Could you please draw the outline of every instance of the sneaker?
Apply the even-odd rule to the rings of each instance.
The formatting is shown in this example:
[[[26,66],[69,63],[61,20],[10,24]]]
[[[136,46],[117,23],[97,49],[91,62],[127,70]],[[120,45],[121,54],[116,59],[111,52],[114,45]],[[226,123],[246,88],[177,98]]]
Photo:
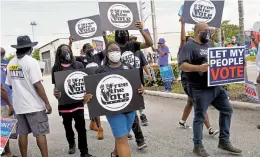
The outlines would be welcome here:
[[[69,147],[68,154],[75,154],[76,150],[75,151],[76,146],[75,143],[74,145],[70,145]]]
[[[193,149],[193,153],[199,157],[209,157],[210,156],[206,151],[204,148],[205,147],[196,147]]]
[[[209,134],[210,136],[214,136],[218,134],[219,132],[219,130],[213,130],[212,128],[210,129],[209,130]]]
[[[114,155],[112,151],[111,156],[112,157],[120,157],[118,155]]]
[[[137,143],[139,151],[140,150],[141,150],[147,147],[147,145],[143,139],[142,141],[138,142]]]
[[[98,129],[98,128],[95,122],[94,121],[90,121],[90,125],[89,126],[90,130],[97,131]]]
[[[81,154],[80,157],[96,157],[90,154]]]
[[[148,121],[145,114],[143,114],[140,116],[141,122],[141,123],[143,126],[147,126],[148,125]]]
[[[193,128],[189,126],[186,122],[186,121],[183,122],[179,121],[179,125],[184,128],[186,129],[190,129]]]
[[[242,153],[242,150],[239,149],[234,147],[234,145],[233,147],[231,143],[225,143],[227,144],[223,143],[220,142],[218,145],[218,149],[219,148],[226,151],[232,153],[230,154],[238,155]]]
[[[97,138],[98,140],[102,140],[104,137],[103,128],[101,127],[97,129]]]
[[[129,139],[127,140],[132,140],[133,138],[131,134],[128,134],[127,138]]]

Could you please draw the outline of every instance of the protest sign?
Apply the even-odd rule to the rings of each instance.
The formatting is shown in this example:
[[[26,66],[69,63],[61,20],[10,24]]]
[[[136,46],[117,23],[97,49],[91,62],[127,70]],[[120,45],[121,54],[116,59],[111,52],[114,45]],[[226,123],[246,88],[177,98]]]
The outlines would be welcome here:
[[[73,38],[74,41],[78,41],[81,40],[95,37],[102,36],[101,22],[99,14],[94,16],[86,17],[78,19],[68,21],[69,31],[70,29],[70,34]]]
[[[245,53],[245,48],[246,47],[243,46],[239,47],[234,47],[214,48],[209,48],[208,51],[208,62],[210,65],[208,69],[208,86],[212,86],[223,85],[233,83],[240,83],[245,81],[244,74]]]
[[[97,67],[92,67],[88,68],[79,69],[63,71],[56,72],[54,73],[55,79],[55,85],[59,92],[61,92],[61,98],[57,101],[59,101],[59,105],[62,105],[75,103],[82,102],[84,94],[85,94],[85,86],[83,77],[85,76],[94,74]]]
[[[256,87],[253,82],[248,81],[246,80],[244,85],[245,91],[245,93],[249,99],[253,100],[257,102],[259,102],[259,100],[257,92]]]
[[[17,120],[16,119],[0,118],[1,130],[0,129],[1,134],[0,149],[0,153],[1,155],[9,138],[17,122]]]
[[[135,23],[138,21],[140,21],[137,7],[137,3],[132,2],[126,3],[128,2],[99,2],[99,8],[102,25],[103,30],[137,30]]]
[[[213,0],[185,0],[184,4],[184,8],[183,15],[185,24],[186,23],[194,24],[199,23],[206,23],[210,26],[219,28],[221,24],[223,10],[224,4],[224,0],[217,1]]]
[[[184,5],[182,5],[178,13],[179,16],[182,16],[183,15]]]
[[[165,67],[160,67],[160,71],[161,75],[163,81],[171,81],[175,79],[173,72],[172,66],[163,66]]]
[[[103,51],[104,47],[103,41],[97,40],[92,40],[92,45],[94,49],[94,51],[95,49],[97,53],[98,51],[98,53],[102,51]]]
[[[140,87],[141,89],[141,85],[140,74],[139,69],[130,69],[126,70],[121,70],[108,73],[104,73],[93,75],[83,77],[85,82],[86,88],[86,92],[93,95],[93,98],[88,102],[89,116],[94,117],[105,115],[109,115],[135,111],[140,109],[144,109],[144,103],[143,96],[137,92]]]

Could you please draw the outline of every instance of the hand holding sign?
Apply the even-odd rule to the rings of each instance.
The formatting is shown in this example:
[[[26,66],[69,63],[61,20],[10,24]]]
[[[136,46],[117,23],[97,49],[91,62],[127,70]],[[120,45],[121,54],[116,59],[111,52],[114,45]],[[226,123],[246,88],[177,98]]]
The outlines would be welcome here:
[[[83,103],[86,104],[91,100],[93,96],[90,94],[85,93]]]
[[[136,28],[140,30],[143,30],[143,23],[138,21],[138,22],[135,23]]]
[[[60,99],[61,97],[61,92],[58,91],[56,87],[54,90],[54,93],[53,93],[56,99]]]
[[[201,65],[199,65],[199,72],[207,72],[208,70],[209,64],[205,63]]]
[[[138,94],[139,92],[142,96],[144,93],[144,88],[139,88],[138,90]]]

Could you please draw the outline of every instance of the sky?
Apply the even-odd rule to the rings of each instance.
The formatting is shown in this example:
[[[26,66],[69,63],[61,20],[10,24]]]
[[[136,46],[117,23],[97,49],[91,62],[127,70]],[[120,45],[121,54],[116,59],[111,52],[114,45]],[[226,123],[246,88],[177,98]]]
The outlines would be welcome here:
[[[76,1],[68,0],[26,0],[19,0],[15,1],[9,0],[1,0],[0,8],[1,12],[1,17],[0,30],[1,38],[0,42],[2,47],[6,50],[7,54],[15,52],[15,49],[11,48],[10,45],[16,44],[16,40],[19,35],[29,35],[33,40],[32,33],[32,28],[30,24],[33,20],[38,24],[34,29],[34,41],[38,41],[38,47],[42,46],[55,39],[60,38],[69,37],[69,31],[67,21],[70,20],[95,15],[99,14],[98,1],[80,0]],[[178,12],[184,1],[182,0],[171,0],[166,1],[162,0],[155,0],[156,18],[158,33],[173,32],[180,32],[180,28]],[[244,0],[245,30],[249,30],[257,20],[260,21],[260,0]],[[238,24],[238,9],[237,0],[225,0],[225,3],[222,20],[229,20],[234,24]],[[150,13],[150,1],[145,1],[143,13],[146,18]],[[145,23],[145,28],[148,28],[152,33],[152,21],[150,15]],[[179,37],[174,36],[169,42],[169,44],[176,42],[179,42]],[[194,25],[186,25],[186,30],[190,30]],[[138,32],[133,31],[132,34],[138,34]],[[127,0],[128,2],[135,0]],[[118,0],[111,0],[116,1]]]

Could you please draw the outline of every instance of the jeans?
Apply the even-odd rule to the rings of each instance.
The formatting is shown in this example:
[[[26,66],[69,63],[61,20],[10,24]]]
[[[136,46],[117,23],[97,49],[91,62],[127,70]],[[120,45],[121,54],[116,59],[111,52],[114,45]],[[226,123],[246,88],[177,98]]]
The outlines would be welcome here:
[[[78,134],[78,147],[81,153],[86,154],[88,153],[87,137],[86,133],[87,131],[85,128],[84,110],[78,110],[71,113],[61,113],[61,115],[63,119],[63,123],[65,130],[67,140],[70,146],[73,146],[75,143],[75,135],[72,126],[72,121],[74,118],[75,124],[75,129],[77,130]]]
[[[132,129],[134,133],[135,137],[137,143],[144,141],[144,137],[142,132],[138,116],[136,113],[134,122],[132,128]]]
[[[193,137],[194,147],[201,147],[203,146],[202,141],[203,126],[205,119],[205,114],[207,110],[209,105],[211,104],[220,112],[219,117],[219,127],[220,129],[219,140],[224,143],[229,143],[231,118],[233,110],[231,105],[228,99],[227,93],[223,87],[221,86],[216,86],[218,87],[214,87],[203,89],[190,89],[192,90],[194,109],[193,130]]]
[[[166,91],[171,91],[172,89],[172,81],[166,80],[168,81],[163,81],[163,84]],[[160,65],[160,67],[169,66],[167,65]]]

